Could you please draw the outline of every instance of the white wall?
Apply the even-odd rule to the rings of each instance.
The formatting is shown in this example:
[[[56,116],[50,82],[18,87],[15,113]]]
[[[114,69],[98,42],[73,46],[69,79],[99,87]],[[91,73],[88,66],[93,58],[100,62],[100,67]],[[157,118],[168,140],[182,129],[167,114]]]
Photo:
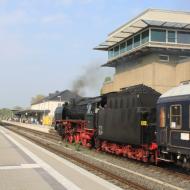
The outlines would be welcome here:
[[[47,101],[49,102],[44,102],[37,104],[31,105],[31,109],[34,110],[50,110],[50,113],[47,115],[51,116],[54,116],[55,109],[59,106],[63,106],[61,105],[64,104],[64,101]]]

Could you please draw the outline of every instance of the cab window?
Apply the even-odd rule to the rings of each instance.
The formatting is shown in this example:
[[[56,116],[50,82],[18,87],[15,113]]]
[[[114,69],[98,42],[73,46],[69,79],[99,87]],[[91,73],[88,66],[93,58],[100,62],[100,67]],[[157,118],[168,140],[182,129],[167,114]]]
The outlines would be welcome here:
[[[174,105],[170,106],[170,128],[175,129],[181,129],[182,125],[182,106],[180,105]]]
[[[161,107],[160,110],[159,116],[160,124],[160,128],[164,128],[166,125],[166,108],[165,107]]]

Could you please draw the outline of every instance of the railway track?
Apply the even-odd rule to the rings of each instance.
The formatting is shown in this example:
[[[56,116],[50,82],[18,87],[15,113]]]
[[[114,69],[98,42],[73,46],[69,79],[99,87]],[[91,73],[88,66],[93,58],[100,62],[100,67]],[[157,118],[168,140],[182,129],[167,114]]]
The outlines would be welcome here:
[[[185,180],[189,180],[190,182],[190,171],[188,171],[180,167],[176,166],[172,164],[164,163],[161,164],[156,166],[157,165],[154,165],[150,164],[149,167],[154,170],[160,173],[163,173],[174,176],[175,177],[179,177],[184,179]],[[129,161],[139,165],[140,166],[144,167],[145,163],[144,163],[134,160],[129,159],[131,160]],[[124,161],[128,160],[128,158],[118,157],[120,156],[114,155],[109,155],[117,159],[123,160]]]
[[[59,144],[54,141],[59,140],[61,139],[59,138],[54,138],[56,137],[52,134],[45,134],[42,132],[31,129],[16,127],[18,126],[10,126],[5,128],[8,129],[15,133],[16,133],[39,145],[44,148],[74,163],[96,175],[107,180],[124,189],[135,190],[148,190],[148,188],[142,186],[127,180],[124,178],[108,171],[91,163],[89,163],[71,154],[69,154],[63,151]]]
[[[60,146],[61,139],[58,135],[54,134],[50,134],[34,130],[33,129],[23,128],[16,126],[9,126],[8,129],[21,135],[41,146],[65,158],[95,174],[123,188],[124,189],[130,189],[145,190],[150,189],[146,187],[130,181],[123,177],[117,175],[93,164],[85,161],[84,160],[77,157],[75,155],[69,154],[64,151],[63,150],[63,146]],[[170,168],[164,167],[165,168],[152,165],[148,165],[149,169],[153,171],[153,172],[164,173],[175,178],[180,178],[184,180],[190,181],[190,175],[186,174],[187,173],[177,172],[177,171]],[[145,167],[143,163],[138,162],[134,163],[138,165],[141,167]],[[115,156],[111,155],[108,156],[114,157],[117,159],[124,160],[123,158],[119,158]],[[130,162],[134,162],[136,161],[132,161]]]

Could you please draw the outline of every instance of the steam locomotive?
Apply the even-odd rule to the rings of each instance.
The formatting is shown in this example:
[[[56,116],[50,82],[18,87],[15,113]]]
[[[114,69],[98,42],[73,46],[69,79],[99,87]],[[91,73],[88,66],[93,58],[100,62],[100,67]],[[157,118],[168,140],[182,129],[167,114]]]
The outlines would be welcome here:
[[[61,107],[58,107],[55,112],[55,128],[62,137],[64,139],[70,142],[80,143],[84,146],[89,147],[94,147],[99,150],[108,152],[114,154],[123,156],[145,162],[157,163],[161,161],[178,163],[187,168],[190,168],[190,83],[186,82],[162,95],[151,88],[142,84],[129,87],[123,89],[119,92],[114,92],[106,94],[102,96],[91,98],[84,98],[69,104],[67,103]]]

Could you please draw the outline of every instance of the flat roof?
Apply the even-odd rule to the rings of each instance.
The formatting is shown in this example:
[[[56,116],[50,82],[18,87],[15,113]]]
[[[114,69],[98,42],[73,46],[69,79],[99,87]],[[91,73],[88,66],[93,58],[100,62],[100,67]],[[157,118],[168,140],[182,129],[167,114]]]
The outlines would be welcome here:
[[[174,11],[163,10],[155,9],[148,9],[136,17],[120,27],[108,35],[108,38],[102,43],[93,49],[98,50],[102,50],[106,51],[111,47],[122,41],[127,38],[137,33],[146,28],[151,26],[160,27],[170,28],[183,29],[190,30],[190,12]]]
[[[18,111],[14,114],[17,115],[25,115],[26,113],[29,114],[41,113],[41,114],[45,113],[49,113],[51,111],[47,110],[38,110],[26,109],[28,110],[24,110]]]

